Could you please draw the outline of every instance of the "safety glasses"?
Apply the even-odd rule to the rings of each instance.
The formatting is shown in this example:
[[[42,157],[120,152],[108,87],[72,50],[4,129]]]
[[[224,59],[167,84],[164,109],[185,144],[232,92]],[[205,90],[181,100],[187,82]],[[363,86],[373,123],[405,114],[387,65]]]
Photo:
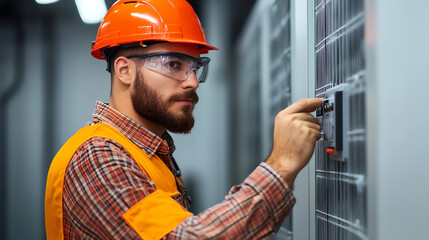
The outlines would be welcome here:
[[[177,80],[186,80],[190,75],[194,71],[195,71],[199,84],[206,81],[208,70],[208,65],[211,59],[207,57],[196,58],[185,54],[173,52],[158,52],[156,53],[142,54],[138,54],[127,56],[127,58],[141,58],[145,59],[144,66],[148,69]]]

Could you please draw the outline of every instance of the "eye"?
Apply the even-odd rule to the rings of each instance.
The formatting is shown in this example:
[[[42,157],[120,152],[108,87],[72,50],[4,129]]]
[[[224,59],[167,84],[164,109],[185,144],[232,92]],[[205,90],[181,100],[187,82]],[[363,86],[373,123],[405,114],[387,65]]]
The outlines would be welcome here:
[[[167,64],[169,68],[180,68],[181,63],[176,61],[170,61],[172,62],[168,62],[168,64]]]
[[[166,61],[162,64],[171,72],[179,72],[183,70],[184,66],[185,66],[183,61],[177,58],[169,57],[171,58],[166,59]]]

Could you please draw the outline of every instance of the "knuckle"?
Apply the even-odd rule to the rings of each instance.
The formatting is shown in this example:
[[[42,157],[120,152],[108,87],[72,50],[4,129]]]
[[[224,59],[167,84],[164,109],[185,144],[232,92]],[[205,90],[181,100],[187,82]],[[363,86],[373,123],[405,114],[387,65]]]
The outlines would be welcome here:
[[[307,138],[312,137],[312,133],[311,129],[307,128],[304,128],[303,131],[303,133]]]
[[[295,127],[302,129],[305,131],[305,126],[303,122],[301,121],[295,121],[294,124]]]
[[[320,125],[316,124],[315,125],[315,129],[320,132],[321,128]]]
[[[298,118],[294,115],[289,115],[286,117],[287,121],[292,122],[296,121],[297,119]]]

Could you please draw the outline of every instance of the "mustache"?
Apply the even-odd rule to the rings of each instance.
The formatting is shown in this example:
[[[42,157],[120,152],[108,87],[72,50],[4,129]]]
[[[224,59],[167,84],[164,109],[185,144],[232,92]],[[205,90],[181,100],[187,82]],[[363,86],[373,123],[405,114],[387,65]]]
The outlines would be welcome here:
[[[173,95],[170,99],[171,103],[172,102],[179,100],[187,99],[191,99],[194,104],[198,103],[199,99],[199,97],[195,90],[191,90],[189,91],[182,93],[184,94],[179,94]]]

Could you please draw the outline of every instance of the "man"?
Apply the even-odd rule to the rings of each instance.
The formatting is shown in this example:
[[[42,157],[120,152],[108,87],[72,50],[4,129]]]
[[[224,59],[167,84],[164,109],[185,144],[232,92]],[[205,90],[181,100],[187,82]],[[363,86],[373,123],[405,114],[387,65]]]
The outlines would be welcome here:
[[[192,113],[198,98],[196,91],[200,83],[205,81],[209,59],[199,55],[217,49],[208,44],[198,18],[190,5],[184,0],[148,0],[128,1],[120,0],[113,5],[102,22],[95,42],[92,47],[92,55],[99,59],[106,59],[111,76],[112,89],[109,104],[98,102],[93,115],[93,121],[74,135],[60,150],[51,164],[47,181],[45,213],[48,239],[253,239],[264,239],[274,234],[295,203],[291,190],[295,177],[308,162],[313,152],[315,142],[320,136],[320,128],[311,113],[323,101],[319,99],[301,100],[279,113],[275,121],[273,152],[241,185],[233,187],[223,202],[197,215],[188,212],[190,201],[173,159],[174,143],[167,132],[188,133],[195,123]]]

